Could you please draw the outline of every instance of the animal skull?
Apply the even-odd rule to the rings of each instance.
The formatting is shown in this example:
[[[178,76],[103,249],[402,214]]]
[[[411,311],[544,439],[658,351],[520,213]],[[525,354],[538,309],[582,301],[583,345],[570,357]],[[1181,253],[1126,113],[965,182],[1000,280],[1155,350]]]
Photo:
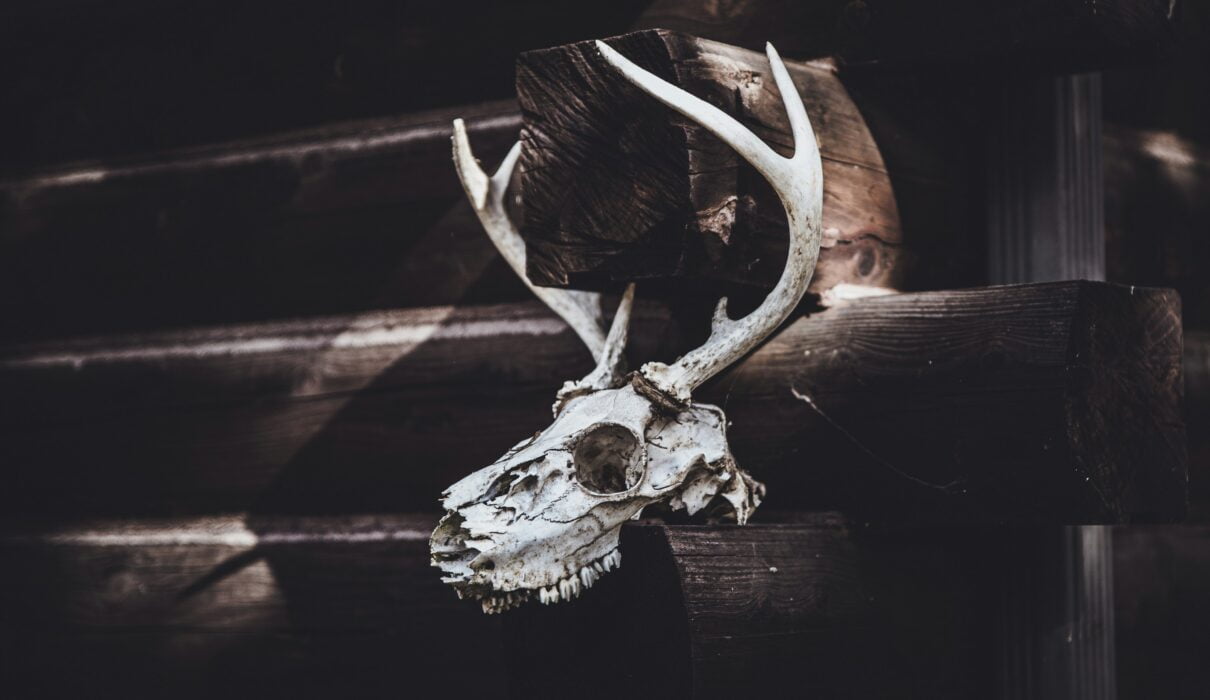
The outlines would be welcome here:
[[[432,562],[459,594],[480,600],[485,612],[501,612],[536,596],[544,604],[573,598],[620,562],[618,543],[620,527],[653,504],[745,523],[763,497],[764,487],[735,465],[726,438],[726,417],[718,407],[692,402],[691,391],[756,346],[787,318],[806,290],[819,252],[822,178],[817,145],[798,92],[771,44],[766,48],[774,77],[783,98],[797,147],[793,157],[784,159],[727,114],[648,73],[598,41],[604,59],[640,88],[699,123],[734,148],[772,183],[788,213],[791,243],[786,268],[776,287],[757,310],[739,321],[728,318],[725,298],[718,303],[709,340],[671,365],[650,362],[631,375],[624,373],[623,356],[634,292],[633,284],[626,290],[607,335],[601,329],[599,294],[529,287],[574,329],[598,361],[595,370],[581,380],[566,383],[556,399],[554,423],[533,437],[523,441],[490,466],[469,475],[446,490],[443,500],[446,513],[431,537]],[[482,224],[504,257],[525,282],[523,241],[504,212],[503,197],[520,149],[515,145],[496,174],[489,179],[474,160],[461,119],[454,122],[454,156],[459,175]]]

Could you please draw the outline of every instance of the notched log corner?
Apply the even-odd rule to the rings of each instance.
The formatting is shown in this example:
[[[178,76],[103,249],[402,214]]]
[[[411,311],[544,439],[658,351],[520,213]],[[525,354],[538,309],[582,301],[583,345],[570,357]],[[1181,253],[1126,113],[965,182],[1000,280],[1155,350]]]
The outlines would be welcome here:
[[[539,285],[599,288],[634,279],[680,277],[729,281],[771,288],[783,268],[787,243],[785,215],[777,196],[759,174],[713,135],[637,90],[606,64],[589,41],[521,54],[517,67],[517,92],[523,115],[520,179],[525,212],[521,232],[527,243],[529,279]],[[820,145],[823,163],[825,245],[811,289],[818,294],[842,282],[877,287],[897,286],[902,237],[898,210],[882,156],[861,115],[829,63],[788,63],[789,69],[805,103]],[[609,44],[646,69],[733,115],[784,156],[794,150],[782,101],[763,54],[663,30],[647,30],[609,39]]]

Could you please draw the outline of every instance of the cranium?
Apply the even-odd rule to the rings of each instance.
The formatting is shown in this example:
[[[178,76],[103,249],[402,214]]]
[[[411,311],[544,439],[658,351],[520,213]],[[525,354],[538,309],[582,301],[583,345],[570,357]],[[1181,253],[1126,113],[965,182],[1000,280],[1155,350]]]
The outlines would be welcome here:
[[[603,332],[598,293],[529,287],[573,328],[597,361],[595,369],[581,381],[567,382],[557,395],[554,423],[528,440],[524,440],[491,465],[468,476],[447,489],[442,498],[446,513],[431,538],[432,561],[461,595],[479,599],[486,613],[506,610],[534,597],[545,604],[573,598],[620,562],[618,543],[620,527],[653,504],[694,514],[704,511],[743,524],[759,504],[765,489],[734,463],[726,438],[726,417],[718,407],[692,402],[691,391],[758,345],[789,316],[807,289],[819,251],[822,179],[818,148],[799,94],[772,45],[766,46],[771,69],[787,111],[796,149],[792,158],[781,157],[747,129],[720,110],[645,71],[598,40],[597,47],[607,62],[647,93],[710,130],[755,167],[777,191],[789,218],[790,248],[783,276],[758,309],[739,321],[728,318],[725,297],[716,308],[709,340],[670,365],[652,362],[627,376],[622,358],[634,294],[633,284],[626,290],[607,334]],[[502,200],[521,148],[517,143],[490,179],[474,160],[462,120],[454,121],[454,158],[462,183],[483,226],[504,257],[526,283],[523,242],[505,212]]]

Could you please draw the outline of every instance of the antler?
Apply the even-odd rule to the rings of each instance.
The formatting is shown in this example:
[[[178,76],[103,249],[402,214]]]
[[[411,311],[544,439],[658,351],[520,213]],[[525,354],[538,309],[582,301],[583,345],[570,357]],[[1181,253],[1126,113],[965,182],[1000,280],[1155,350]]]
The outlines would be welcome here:
[[[642,380],[665,398],[680,406],[689,402],[692,390],[757,346],[787,318],[807,290],[818,256],[821,242],[822,172],[817,143],[799,93],[773,45],[765,45],[769,63],[788,115],[796,150],[791,158],[783,158],[739,122],[712,105],[642,69],[599,40],[595,43],[605,60],[641,89],[700,125],[731,146],[774,187],[786,211],[789,225],[790,243],[786,267],[775,287],[756,310],[738,321],[728,318],[726,297],[721,299],[714,314],[709,340],[670,365],[651,361],[640,369]]]
[[[525,244],[504,209],[504,195],[520,154],[521,142],[514,144],[494,175],[489,178],[474,157],[462,118],[453,121],[453,155],[459,178],[475,212],[488,235],[505,260],[531,291],[568,324],[586,345],[597,364],[593,371],[577,382],[567,382],[559,393],[556,413],[564,400],[578,393],[616,386],[622,382],[624,373],[624,354],[634,295],[634,284],[628,286],[619,305],[607,337],[602,330],[603,320],[600,308],[600,293],[537,287],[530,282],[525,271]]]

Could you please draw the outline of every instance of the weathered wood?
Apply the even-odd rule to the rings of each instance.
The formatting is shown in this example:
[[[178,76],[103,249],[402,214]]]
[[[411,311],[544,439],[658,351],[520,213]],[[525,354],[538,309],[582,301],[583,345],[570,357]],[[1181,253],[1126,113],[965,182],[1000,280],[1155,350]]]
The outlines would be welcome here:
[[[1210,526],[1135,526],[1114,528],[1114,583],[1117,621],[1118,681],[1123,699],[1159,696],[1176,700],[1191,700],[1204,697],[1210,676],[1205,660],[1210,657],[1210,609],[1206,600],[1206,591],[1210,589]]]
[[[9,486],[0,496],[8,512],[45,514],[214,512],[256,509],[260,512],[386,512],[431,509],[443,487],[499,456],[520,438],[547,424],[553,394],[562,381],[590,369],[589,355],[559,321],[535,304],[474,309],[409,311],[313,324],[287,324],[5,350],[0,365],[0,392],[6,397],[0,430],[0,459]],[[723,406],[731,420],[730,441],[739,463],[769,486],[769,508],[841,507],[871,519],[971,521],[1107,522],[1179,518],[1185,507],[1185,441],[1179,413],[1181,336],[1177,298],[1167,291],[1076,282],[890,296],[863,300],[798,319],[743,362],[704,388],[699,400]],[[631,364],[684,350],[683,337],[657,308],[639,306]]]
[[[672,112],[633,86],[604,62],[590,41],[522,54],[518,60],[517,92],[524,117],[523,147],[520,165],[528,275],[536,284],[598,288],[620,280],[687,276],[772,286],[780,274],[787,244],[785,215],[770,186],[729,148],[697,124]],[[859,111],[829,64],[787,64],[802,95],[819,141],[823,162],[825,247],[811,288],[819,292],[842,282],[890,288],[902,282],[899,264],[902,233],[891,181],[878,148]],[[793,151],[784,109],[763,54],[665,31],[646,31],[609,39],[610,44],[643,67],[730,112],[785,155]]]
[[[8,340],[213,323],[224,323],[407,306],[527,299],[531,296],[498,257],[465,200],[450,160],[451,119],[464,116],[479,153],[487,161],[499,160],[519,136],[520,118],[512,101],[333,127],[116,164],[83,166],[0,183],[0,311],[7,320],[0,336]]]
[[[634,28],[666,28],[759,50],[770,40],[787,56],[839,56],[851,65],[871,64],[890,65],[948,63],[985,70],[990,66],[1055,71],[1092,68],[1139,61],[1150,57],[1156,45],[1167,41],[1172,31],[1176,4],[1167,0],[989,0],[977,1],[931,0],[904,3],[893,0],[814,0],[808,3],[791,0],[744,0],[722,3],[705,0],[656,0],[645,10]]]
[[[8,697],[124,696],[129,697],[363,697],[438,696],[471,667],[483,677],[503,677],[498,619],[482,615],[476,606],[458,601],[429,565],[427,540],[436,518],[397,515],[336,518],[270,518],[239,516],[185,520],[87,523],[39,530],[10,524],[0,536],[0,562],[7,574],[0,583],[0,683]]]
[[[514,94],[512,63],[517,52],[625,31],[648,0],[628,0],[574,5],[548,0],[441,2],[422,0],[406,3],[360,0],[300,4],[286,0],[267,0],[251,5],[233,0],[221,0],[206,7],[141,0],[105,6],[86,0],[7,3],[0,7],[0,75],[6,109],[0,114],[0,173],[27,173],[31,167],[86,158],[110,159],[128,154],[209,143],[353,119],[376,118],[479,101],[509,98]]]
[[[990,696],[994,680],[992,626],[1000,580],[992,574],[999,531],[981,528],[890,531],[868,531],[837,518],[814,516],[808,523],[719,527],[687,526],[627,526],[622,533],[623,566],[600,581],[574,605],[520,609],[503,620],[509,677],[515,692],[526,697],[562,698],[566,688],[597,669],[593,683],[582,683],[576,694],[592,698],[640,697],[695,698],[776,697],[879,698],[965,698]]]
[[[1069,279],[1105,279],[1105,253],[1100,74],[1018,77],[994,86],[988,119],[988,275],[993,283],[1014,283]],[[1008,546],[997,564],[1007,584],[1000,600],[998,651],[999,680],[995,697],[1002,700],[1116,700],[1111,532],[1099,526],[1047,528],[1007,535]]]

